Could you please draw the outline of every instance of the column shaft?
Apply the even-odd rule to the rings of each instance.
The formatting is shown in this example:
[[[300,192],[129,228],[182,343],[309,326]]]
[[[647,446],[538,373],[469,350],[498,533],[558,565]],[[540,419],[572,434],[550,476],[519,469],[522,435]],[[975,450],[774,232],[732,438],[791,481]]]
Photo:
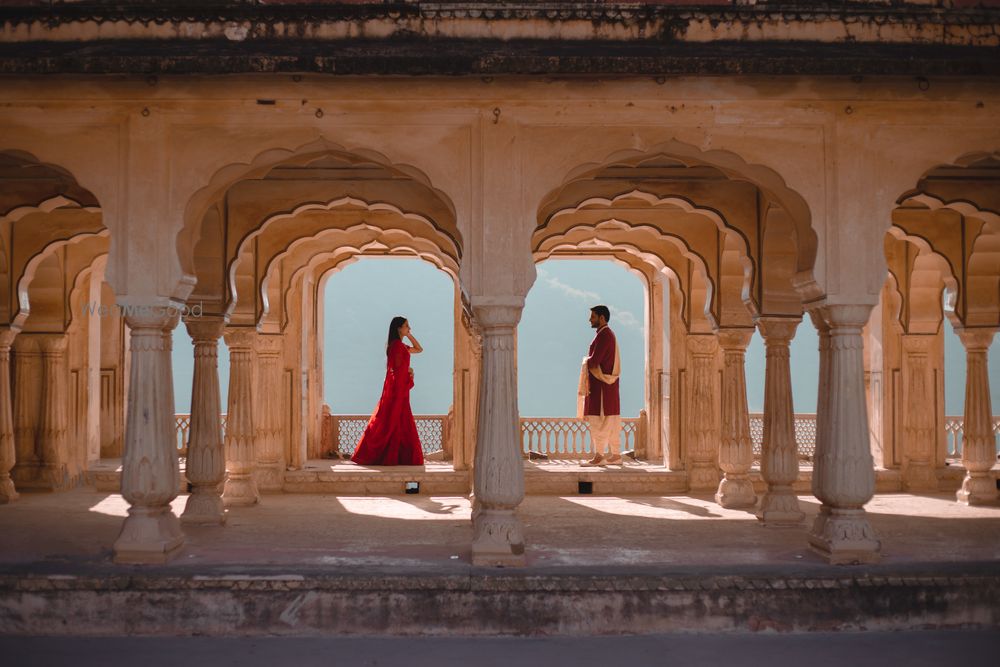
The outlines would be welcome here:
[[[283,430],[282,345],[282,336],[257,334],[256,347],[258,365],[257,382],[257,408],[255,416],[256,444],[256,455],[255,480],[261,492],[280,492],[283,487],[284,463],[282,434]]]
[[[719,484],[719,470],[718,465],[720,434],[717,416],[719,400],[715,390],[715,381],[718,343],[714,335],[691,335],[686,338],[689,354],[690,391],[691,399],[685,406],[688,444],[689,486],[693,491],[704,491],[715,490]]]
[[[10,327],[0,328],[0,504],[5,504],[17,500],[19,496],[10,474],[16,460],[13,417],[13,405],[11,389],[10,360],[10,349],[18,330]]]
[[[905,444],[903,466],[903,478],[907,489],[913,490],[932,491],[937,489],[937,480],[934,469],[934,453],[936,437],[935,428],[933,377],[929,357],[934,341],[934,336],[922,335],[903,335],[902,340],[905,385],[904,412]]]
[[[184,524],[220,524],[225,522],[225,513],[220,489],[225,477],[225,453],[222,442],[220,395],[218,371],[218,341],[222,334],[224,324],[221,318],[204,318],[187,320],[186,325],[194,344],[194,367],[191,400],[191,418],[186,471],[188,480],[193,488],[180,519]]]
[[[871,309],[870,305],[832,305],[820,309],[820,377],[816,458],[813,473],[813,491],[822,504],[809,536],[810,545],[834,564],[878,562],[880,545],[863,508],[874,494],[874,478],[873,459],[870,451],[864,381],[862,329]]]
[[[253,475],[255,460],[255,445],[254,410],[252,386],[253,378],[253,347],[256,334],[253,329],[231,328],[226,331],[225,339],[230,352],[230,373],[225,441],[226,465],[228,473],[223,498],[226,506],[247,506],[259,503],[259,494]]]
[[[130,329],[130,371],[122,479],[122,495],[131,505],[120,534],[114,545],[115,561],[121,563],[162,563],[177,555],[184,544],[184,536],[177,518],[171,510],[170,502],[177,496],[180,477],[175,433],[171,354],[171,334],[177,320],[177,313],[168,309],[152,308],[125,316]]]
[[[988,349],[995,333],[995,329],[965,329],[957,332],[966,350],[967,358],[965,404],[962,445],[962,459],[966,474],[957,496],[957,501],[970,505],[989,503],[997,498],[997,488],[990,471],[996,460],[996,439],[992,429],[991,399],[988,366]]]
[[[66,488],[70,482],[68,470],[68,422],[66,354],[68,340],[66,334],[45,334],[37,337],[42,357],[42,391],[41,412],[37,435],[42,464],[41,477],[44,487],[50,489]]]
[[[798,450],[795,432],[793,395],[791,381],[789,344],[800,321],[783,319],[760,319],[759,326],[766,345],[765,385],[761,471],[762,477],[767,484],[767,489],[762,497],[757,516],[765,526],[779,526],[798,525],[804,517],[792,487],[799,474]]]
[[[721,427],[721,442],[719,456],[719,464],[724,474],[715,496],[717,502],[724,508],[747,508],[756,505],[756,497],[749,475],[753,460],[745,375],[745,351],[752,337],[752,330],[735,329],[720,331],[717,338],[724,351],[724,362],[722,384]]]
[[[515,511],[524,497],[524,474],[520,444],[514,333],[523,305],[523,299],[484,299],[472,305],[483,330],[483,353],[480,400],[474,470],[474,491],[477,507],[473,519],[472,561],[474,565],[521,566],[525,564],[523,527]]]

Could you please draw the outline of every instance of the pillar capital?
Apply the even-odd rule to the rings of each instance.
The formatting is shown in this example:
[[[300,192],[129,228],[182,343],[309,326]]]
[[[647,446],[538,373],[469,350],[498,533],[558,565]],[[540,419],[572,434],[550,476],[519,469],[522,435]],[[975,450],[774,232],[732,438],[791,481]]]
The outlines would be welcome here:
[[[802,318],[781,318],[763,317],[758,319],[757,325],[766,345],[781,345],[788,346],[794,337]]]
[[[821,306],[809,312],[814,319],[819,316],[832,335],[837,335],[841,333],[854,333],[854,329],[859,333],[868,322],[873,304],[860,303],[862,304],[837,304]]]
[[[259,356],[276,356],[280,355],[283,349],[283,334],[260,334],[258,333],[255,340],[255,349]]]
[[[0,327],[0,350],[9,350],[12,346],[15,339],[20,331],[20,328],[11,326]]]
[[[256,329],[250,327],[226,327],[224,331],[224,339],[227,346],[231,351],[238,349],[249,351],[253,349],[257,335]]]
[[[195,318],[188,318],[184,320],[185,327],[194,342],[215,342],[223,335],[226,324],[225,320],[220,316],[206,316]]]
[[[714,335],[704,334],[693,334],[687,336],[687,345],[691,354],[696,357],[712,357],[718,352],[719,341]]]
[[[486,334],[504,333],[506,329],[512,332],[519,322],[525,301],[523,297],[515,296],[472,297],[472,308],[478,322]]]
[[[909,354],[914,355],[927,355],[932,349],[936,339],[936,336],[932,334],[905,334],[901,336],[903,350]]]
[[[63,333],[45,333],[45,334],[35,334],[35,340],[40,350],[43,355],[60,355],[66,352],[68,345],[68,336]]]
[[[178,324],[180,311],[165,307],[138,306],[131,309],[127,307],[124,310],[124,318],[127,325],[132,331],[153,329],[164,330],[171,330]]]
[[[954,330],[965,348],[967,352],[985,352],[989,348],[998,329],[993,327],[973,328],[964,327]]]
[[[745,351],[749,344],[752,338],[754,330],[751,328],[729,328],[725,329],[720,329],[717,334],[718,344],[726,351]]]

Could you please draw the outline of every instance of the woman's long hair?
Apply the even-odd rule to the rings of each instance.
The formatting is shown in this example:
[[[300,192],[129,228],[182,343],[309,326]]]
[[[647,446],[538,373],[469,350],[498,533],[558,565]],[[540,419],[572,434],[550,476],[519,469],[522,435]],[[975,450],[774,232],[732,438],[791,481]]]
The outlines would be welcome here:
[[[386,354],[389,355],[389,348],[393,341],[400,340],[399,329],[406,323],[407,319],[402,316],[396,316],[390,322],[386,347]]]

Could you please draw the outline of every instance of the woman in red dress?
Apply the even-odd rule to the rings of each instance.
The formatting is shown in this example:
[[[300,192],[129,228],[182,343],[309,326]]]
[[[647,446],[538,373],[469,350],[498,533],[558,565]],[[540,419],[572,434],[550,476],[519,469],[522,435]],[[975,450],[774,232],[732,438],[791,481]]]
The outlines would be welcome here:
[[[409,391],[414,386],[412,370],[409,365],[410,355],[424,351],[417,340],[413,337],[407,319],[397,315],[390,323],[387,345],[387,370],[381,397],[368,423],[351,460],[362,465],[423,465],[422,449],[409,401]],[[408,339],[412,346],[404,344],[403,339]]]

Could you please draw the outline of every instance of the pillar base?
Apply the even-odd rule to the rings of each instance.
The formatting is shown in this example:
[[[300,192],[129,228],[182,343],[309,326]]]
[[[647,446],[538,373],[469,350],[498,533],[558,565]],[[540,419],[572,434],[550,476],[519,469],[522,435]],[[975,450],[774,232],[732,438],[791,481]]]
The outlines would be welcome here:
[[[474,524],[474,536],[472,546],[472,564],[479,566],[504,567],[523,567],[525,563],[525,551],[522,523],[513,510],[490,509],[482,508],[477,515]]]
[[[990,504],[996,501],[998,497],[998,493],[995,481],[990,473],[983,472],[979,473],[968,471],[956,496],[958,502],[968,505]]]
[[[225,487],[222,499],[225,507],[244,506],[251,506],[257,504],[260,500],[258,489],[252,475],[248,474],[238,474],[230,473],[225,483]]]
[[[911,491],[937,491],[938,487],[938,480],[933,466],[928,463],[921,463],[909,462],[906,466],[903,473],[903,479],[906,490]]]
[[[283,491],[284,473],[285,469],[284,464],[278,463],[258,464],[254,471],[254,478],[257,488],[260,493],[280,493]]]
[[[167,562],[178,555],[184,545],[185,539],[178,519],[172,512],[169,506],[151,508],[139,506],[132,506],[124,522],[121,533],[114,544],[114,559],[115,563],[134,564],[159,564]]]
[[[188,499],[184,510],[180,518],[181,523],[187,525],[220,525],[225,524],[226,518],[224,502],[218,493],[217,485],[211,485],[206,487],[195,487]]]
[[[719,469],[712,464],[693,464],[689,473],[689,487],[691,491],[712,491],[717,489],[720,483],[719,476]]]
[[[0,504],[6,504],[17,500],[19,497],[12,479],[7,473],[0,480]]]
[[[797,526],[802,523],[805,515],[799,508],[798,499],[790,486],[770,487],[761,498],[761,503],[756,515],[764,527],[784,527]]]
[[[877,563],[880,559],[880,545],[863,509],[837,509],[823,504],[809,534],[809,543],[813,550],[828,559],[831,565]]]
[[[720,483],[714,499],[721,507],[729,509],[744,509],[756,506],[757,498],[748,475],[726,474]]]

